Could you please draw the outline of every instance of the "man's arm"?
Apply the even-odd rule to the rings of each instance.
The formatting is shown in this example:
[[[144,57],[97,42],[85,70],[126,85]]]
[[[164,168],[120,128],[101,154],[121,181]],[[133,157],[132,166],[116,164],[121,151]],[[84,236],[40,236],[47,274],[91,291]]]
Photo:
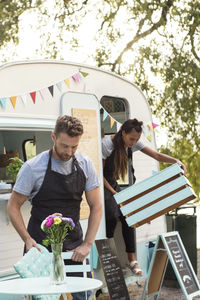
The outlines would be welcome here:
[[[26,200],[27,200],[27,196],[18,193],[14,191],[13,191],[11,195],[11,197],[8,202],[7,209],[8,215],[14,227],[24,242],[26,246],[26,251],[30,250],[30,248],[35,247],[40,251],[41,251],[39,247],[37,245],[35,240],[31,238],[31,237],[28,232],[24,223],[24,221],[21,212],[21,207]]]
[[[102,202],[100,192],[100,188],[98,187],[94,189],[85,193],[88,204],[90,208],[90,213],[88,221],[88,226],[85,238],[82,244],[72,251],[74,251],[72,258],[72,259],[76,261],[83,261],[84,259],[89,253],[95,239],[96,234],[101,220],[102,214]]]

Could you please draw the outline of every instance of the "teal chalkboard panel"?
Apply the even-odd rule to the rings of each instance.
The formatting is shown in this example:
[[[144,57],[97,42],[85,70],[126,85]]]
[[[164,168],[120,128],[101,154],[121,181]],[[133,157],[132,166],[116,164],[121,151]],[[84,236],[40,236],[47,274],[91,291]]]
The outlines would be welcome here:
[[[183,244],[178,232],[174,231],[175,232],[170,232],[159,235],[156,243],[152,259],[150,265],[141,300],[143,300],[150,296],[154,295],[157,299],[160,291],[165,273],[168,260],[169,260],[171,264],[180,286],[184,295],[186,300],[192,300],[196,296],[200,296],[200,286],[197,278]]]
[[[177,279],[179,280],[179,284],[180,284],[185,293],[185,294],[190,295],[196,292],[199,292],[199,283],[190,261],[186,252],[183,244],[178,233],[174,232],[168,235],[162,235],[162,239],[167,249],[168,253],[170,253],[169,258],[176,275]]]

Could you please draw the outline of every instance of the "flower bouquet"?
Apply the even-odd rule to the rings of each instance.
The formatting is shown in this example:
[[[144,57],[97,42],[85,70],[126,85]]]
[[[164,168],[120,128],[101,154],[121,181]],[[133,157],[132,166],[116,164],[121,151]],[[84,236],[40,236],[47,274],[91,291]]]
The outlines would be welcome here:
[[[51,276],[51,280],[53,284],[61,284],[63,283],[65,279],[64,264],[62,257],[62,246],[68,232],[72,230],[76,226],[71,218],[63,217],[62,214],[58,213],[53,213],[55,214],[50,215],[43,221],[41,225],[41,229],[46,233],[46,238],[47,239],[43,240],[43,244],[48,247],[51,244],[52,254],[53,252],[52,261],[50,272]]]

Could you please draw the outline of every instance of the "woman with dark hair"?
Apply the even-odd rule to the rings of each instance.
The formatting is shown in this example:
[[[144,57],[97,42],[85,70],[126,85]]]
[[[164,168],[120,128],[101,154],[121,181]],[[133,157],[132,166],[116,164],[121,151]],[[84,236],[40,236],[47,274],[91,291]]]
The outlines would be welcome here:
[[[141,136],[143,122],[136,119],[130,119],[125,121],[118,132],[114,135],[109,136],[105,136],[102,140],[103,173],[104,177],[104,194],[105,204],[106,226],[106,234],[108,238],[113,238],[118,218],[120,219],[122,226],[122,233],[126,248],[130,268],[135,276],[142,276],[143,272],[139,267],[136,259],[135,248],[135,229],[128,226],[113,196],[115,194],[121,190],[117,182],[120,177],[123,181],[128,171],[128,162],[132,160],[132,152],[141,151],[145,154],[161,162],[165,162],[170,164],[177,163],[186,171],[184,164],[177,159],[167,155],[158,152],[146,146],[139,140]],[[135,182],[134,169],[131,167],[133,175],[133,183]]]

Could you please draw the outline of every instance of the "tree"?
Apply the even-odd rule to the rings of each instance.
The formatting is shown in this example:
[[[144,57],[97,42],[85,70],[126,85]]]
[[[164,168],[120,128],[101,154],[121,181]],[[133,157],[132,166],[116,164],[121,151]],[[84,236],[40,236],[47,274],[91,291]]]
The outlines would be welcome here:
[[[160,123],[168,129],[168,137],[167,146],[174,154],[178,153],[185,164],[190,164],[189,159],[183,152],[186,146],[193,158],[193,166],[198,165],[198,158],[196,154],[200,147],[200,14],[200,0],[104,0],[99,1],[89,0],[69,0],[27,1],[17,0],[15,1],[1,1],[2,31],[0,45],[4,45],[11,40],[17,41],[20,21],[25,13],[29,12],[37,18],[38,27],[41,33],[41,43],[37,53],[46,53],[46,58],[54,58],[61,59],[66,58],[66,47],[70,44],[72,48],[79,49],[79,37],[77,33],[85,23],[90,21],[89,17],[93,16],[91,27],[96,28],[95,36],[96,42],[92,57],[96,65],[105,69],[110,70],[128,78],[139,86],[145,93],[154,115],[160,119]],[[196,192],[199,193],[200,187],[195,185]],[[47,25],[53,24],[50,30]],[[189,175],[192,176],[192,170]]]
[[[200,198],[200,188],[199,190],[200,182],[199,172],[200,168],[200,153],[198,152],[194,152],[193,147],[193,143],[184,139],[182,143],[177,139],[174,143],[173,147],[169,149],[165,147],[161,147],[161,151],[166,154],[175,157],[180,157],[181,160],[187,162],[187,176],[190,180],[191,185],[194,189],[195,192],[197,196],[197,200],[199,200]],[[166,167],[162,162],[161,165],[161,169],[162,169]]]

